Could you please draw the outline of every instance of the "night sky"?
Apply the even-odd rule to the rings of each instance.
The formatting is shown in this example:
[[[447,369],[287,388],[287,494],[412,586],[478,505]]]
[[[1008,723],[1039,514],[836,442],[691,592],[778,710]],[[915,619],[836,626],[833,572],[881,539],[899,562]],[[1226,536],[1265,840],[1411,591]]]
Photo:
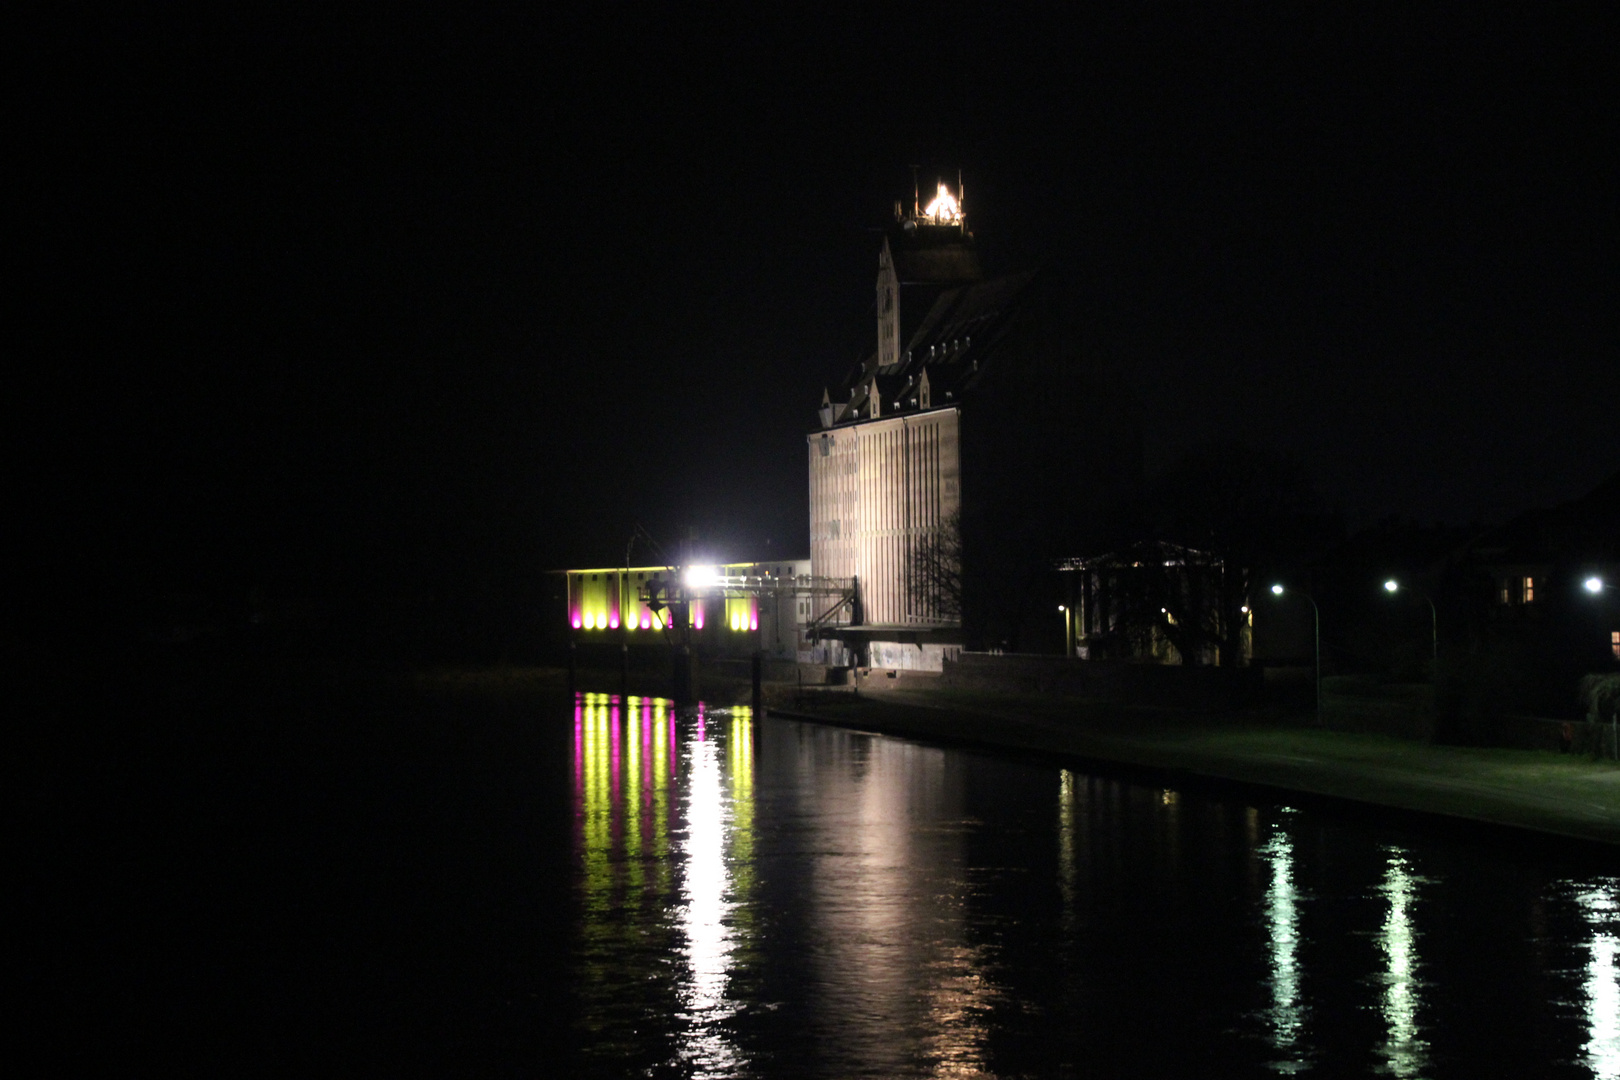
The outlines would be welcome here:
[[[1144,404],[1149,467],[1217,438],[1239,437],[1297,458],[1356,527],[1391,515],[1463,523],[1575,497],[1619,467],[1615,40],[1606,27],[1548,15],[1297,5],[1199,13],[1135,4],[1012,18],[995,8],[880,10],[856,18],[770,4],[728,14],[596,4],[567,19],[540,4],[513,20],[406,7],[373,13],[251,17],[226,4],[203,14],[64,15],[32,43],[39,73],[22,92],[25,162],[12,208],[34,236],[22,316],[46,314],[22,383],[52,410],[18,447],[53,549],[78,551],[133,587],[500,591],[551,567],[617,564],[634,521],[669,539],[689,524],[717,557],[807,554],[804,442],[822,391],[871,345],[877,231],[921,165],[923,183],[963,170],[970,221],[992,270],[1056,266],[1079,291],[1076,337],[1100,366],[1123,373]]]

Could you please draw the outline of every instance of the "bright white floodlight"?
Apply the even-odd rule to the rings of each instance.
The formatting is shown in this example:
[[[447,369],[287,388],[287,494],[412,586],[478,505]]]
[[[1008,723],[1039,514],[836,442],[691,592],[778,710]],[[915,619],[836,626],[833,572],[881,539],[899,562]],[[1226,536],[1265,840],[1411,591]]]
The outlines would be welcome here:
[[[1604,583],[1600,577],[1594,576],[1585,580],[1583,583],[1584,588],[1590,593],[1595,594],[1601,592],[1604,587]]]
[[[684,577],[684,583],[688,589],[703,589],[713,586],[717,581],[716,567],[703,565],[689,567],[686,571]]]
[[[1284,592],[1284,588],[1279,584],[1274,584],[1271,588],[1271,592],[1275,595],[1280,595]]]
[[[1397,591],[1399,587],[1398,582],[1391,578],[1384,583],[1384,587],[1388,592],[1393,593]]]

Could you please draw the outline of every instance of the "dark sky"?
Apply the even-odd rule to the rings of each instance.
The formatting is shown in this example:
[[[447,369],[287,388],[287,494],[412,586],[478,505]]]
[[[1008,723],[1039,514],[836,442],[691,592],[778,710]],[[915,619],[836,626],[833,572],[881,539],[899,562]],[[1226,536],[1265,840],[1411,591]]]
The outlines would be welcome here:
[[[380,586],[501,588],[540,567],[617,563],[634,520],[667,537],[689,522],[720,556],[807,552],[803,442],[822,389],[869,343],[877,228],[920,164],[925,178],[964,171],[971,223],[992,267],[1060,266],[1082,292],[1075,334],[1098,363],[1123,373],[1145,403],[1150,465],[1214,438],[1238,436],[1297,456],[1356,525],[1391,514],[1462,522],[1574,497],[1619,467],[1620,333],[1616,315],[1616,42],[1607,27],[1546,14],[1300,5],[1191,13],[1151,5],[1067,6],[1042,18],[926,7],[847,17],[768,4],[727,14],[606,4],[560,19],[541,4],[515,20],[413,7],[319,17],[132,13],[116,21],[73,7],[34,42],[39,78],[26,81],[20,110],[28,152],[13,208],[40,237],[22,315],[48,313],[31,374],[62,410],[54,439],[25,439],[23,465],[37,480],[82,472],[110,497],[102,520],[118,565],[163,587],[191,579],[295,587],[368,577]]]

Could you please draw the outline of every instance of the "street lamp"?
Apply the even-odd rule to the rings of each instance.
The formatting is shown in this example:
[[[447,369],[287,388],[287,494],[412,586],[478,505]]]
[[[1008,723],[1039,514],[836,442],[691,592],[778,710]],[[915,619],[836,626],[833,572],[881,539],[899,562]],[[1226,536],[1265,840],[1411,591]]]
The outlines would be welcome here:
[[[1436,607],[1431,597],[1423,591],[1400,585],[1394,578],[1384,581],[1384,587],[1387,592],[1393,594],[1402,589],[1416,593],[1426,601],[1431,609],[1431,632],[1432,660],[1435,678],[1438,678],[1437,662],[1438,658],[1438,623]]]
[[[1281,596],[1286,592],[1304,597],[1311,603],[1313,610],[1315,690],[1317,724],[1321,724],[1322,704],[1322,694],[1320,648],[1320,626],[1319,609],[1313,597],[1309,594],[1299,590],[1289,589],[1280,584],[1272,584],[1271,591],[1274,596]]]
[[[1606,588],[1614,588],[1614,586],[1607,585],[1600,577],[1595,575],[1587,578],[1582,584],[1586,591],[1594,595],[1598,594]]]

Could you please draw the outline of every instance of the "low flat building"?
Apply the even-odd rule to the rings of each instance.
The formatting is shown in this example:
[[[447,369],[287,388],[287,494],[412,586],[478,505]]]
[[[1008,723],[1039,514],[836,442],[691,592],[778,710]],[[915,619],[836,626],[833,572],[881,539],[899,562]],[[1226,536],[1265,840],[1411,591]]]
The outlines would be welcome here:
[[[708,568],[718,577],[758,579],[766,584],[756,593],[722,592],[693,601],[691,615],[694,648],[707,657],[748,658],[759,652],[772,659],[795,660],[814,647],[806,632],[817,614],[813,598],[790,595],[794,581],[810,578],[811,560],[776,560],[765,562],[731,563]],[[669,643],[668,610],[655,611],[640,599],[649,581],[674,581],[680,570],[671,567],[642,566],[562,571],[566,584],[566,620],[575,641],[592,644],[659,645]],[[770,587],[775,581],[783,585],[780,594]]]

